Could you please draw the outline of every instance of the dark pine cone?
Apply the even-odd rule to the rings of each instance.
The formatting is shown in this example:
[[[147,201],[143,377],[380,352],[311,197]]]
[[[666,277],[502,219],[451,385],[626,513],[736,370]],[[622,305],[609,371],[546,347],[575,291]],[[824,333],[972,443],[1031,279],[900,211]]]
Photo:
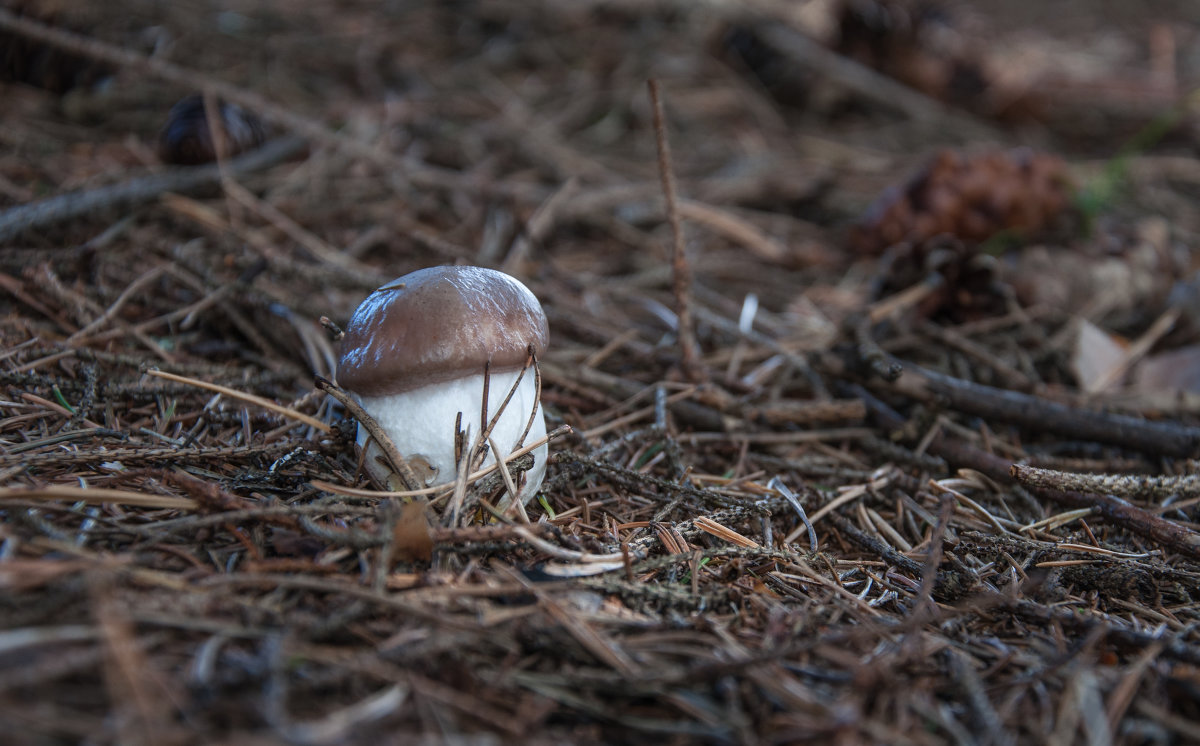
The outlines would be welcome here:
[[[158,152],[160,159],[167,163],[182,165],[193,165],[216,161],[216,145],[207,119],[203,96],[193,95],[181,100],[172,107],[168,115],[168,120],[159,137]],[[227,151],[225,156],[233,156],[258,147],[265,140],[265,130],[262,123],[256,115],[234,104],[219,102],[219,122],[222,126]]]

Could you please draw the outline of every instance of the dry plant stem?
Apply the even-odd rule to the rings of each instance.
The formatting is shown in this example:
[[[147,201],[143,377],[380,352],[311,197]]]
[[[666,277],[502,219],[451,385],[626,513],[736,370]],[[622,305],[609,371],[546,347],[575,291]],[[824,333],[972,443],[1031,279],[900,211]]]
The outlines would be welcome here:
[[[657,81],[651,78],[648,82],[658,154],[658,164],[666,206],[667,215],[671,228],[673,241],[672,262],[673,291],[675,300],[682,371],[691,382],[702,382],[706,377],[698,357],[690,306],[690,293],[691,275],[686,256],[682,226],[676,195],[675,179],[661,98]]]
[[[130,491],[87,487],[88,488],[60,485],[54,485],[38,488],[0,488],[0,502],[8,501],[43,500],[59,500],[92,504],[116,504],[134,507],[161,508],[183,510],[193,510],[198,506],[194,500],[163,495],[155,495]]]
[[[767,444],[777,444],[818,442],[866,438],[875,434],[867,427],[849,427],[824,430],[817,430],[790,432],[770,432],[758,433],[722,432],[714,433],[696,432],[683,434],[679,440],[695,443],[704,442],[723,442]]]
[[[772,425],[790,424],[812,426],[830,422],[863,421],[866,416],[866,409],[861,400],[851,399],[824,401],[799,401],[787,399],[745,410],[745,418],[749,420],[761,419]]]
[[[15,466],[47,468],[62,468],[108,461],[119,461],[126,465],[144,462],[190,463],[236,459],[251,455],[276,456],[293,447],[284,442],[260,445],[198,448],[183,448],[177,447],[153,448],[135,447],[90,451],[64,451],[56,450],[38,453],[15,452],[0,456],[0,468]],[[86,435],[90,435],[126,438],[124,433],[113,433],[102,430],[81,431]]]
[[[726,210],[686,199],[678,199],[677,208],[680,214],[690,220],[703,225],[734,242],[738,243],[763,260],[778,264],[787,264],[792,255],[788,247],[766,234],[753,224]]]
[[[93,189],[70,192],[23,205],[0,212],[0,242],[9,241],[28,231],[39,230],[97,213],[135,206],[156,199],[165,193],[185,193],[218,183],[222,177],[218,164],[208,164],[202,166],[175,168],[162,173],[137,178]],[[245,174],[274,165],[299,152],[304,146],[303,140],[291,136],[276,139],[227,163],[231,174]],[[0,20],[9,11],[0,9]]]
[[[1012,464],[1011,475],[1019,482],[1029,487],[1102,493],[1125,497],[1165,498],[1171,495],[1191,497],[1200,495],[1200,474],[1189,474],[1174,476],[1120,475],[1106,474],[1080,474],[1033,467],[1021,464]]]
[[[514,450],[522,447],[527,436],[532,429],[541,407],[542,379],[539,365],[533,345],[529,345],[529,361],[526,366],[532,365],[534,373],[535,388],[534,405],[531,410],[530,416],[521,435],[514,444]],[[516,391],[515,384],[510,396]]]
[[[4,462],[5,455],[12,461],[12,457],[49,446],[77,440],[96,438],[108,438],[123,442],[128,442],[128,434],[119,431],[100,427],[63,431],[48,437],[13,445],[7,447],[7,454],[0,456],[0,465]],[[82,424],[82,420],[78,423],[72,422],[71,426],[77,428]]]
[[[525,363],[496,412],[486,424],[484,431],[480,438],[490,440],[491,433],[511,401],[531,366],[535,369],[535,379],[540,380],[536,373],[536,357],[533,353],[532,344],[528,349],[528,356]],[[517,443],[518,448],[531,428],[540,403],[540,386],[535,380],[535,405],[532,409],[530,417],[520,439]],[[488,399],[487,392],[488,378],[485,373],[483,398],[485,409]],[[483,416],[486,418],[486,408]],[[497,453],[497,458],[501,457]]]
[[[469,457],[465,447],[456,449],[457,462],[456,475],[454,487],[444,519],[447,526],[456,527],[459,523],[459,517],[465,502],[469,482],[468,477],[470,470]],[[460,441],[465,442],[470,434],[458,431],[456,422],[456,430],[461,436]]]
[[[490,395],[490,361],[485,363],[483,373],[480,412],[480,434],[472,452],[473,456],[469,464],[469,468],[477,468],[485,457],[484,447],[489,437],[493,426],[498,420],[498,415],[489,422],[488,413],[488,406]],[[508,398],[499,408],[501,414],[506,407]],[[456,418],[456,425],[460,416],[463,412],[459,412]],[[518,378],[518,383],[524,372],[523,369]],[[515,391],[515,387],[511,390]]]
[[[512,501],[504,512],[509,513],[514,512],[515,509],[520,512],[524,519],[522,523],[529,523],[528,516],[524,514],[523,507],[520,500],[515,499],[518,493],[517,486],[511,474],[507,464],[503,459],[498,458],[497,463],[506,488],[510,496],[512,496]],[[490,437],[486,440],[493,452],[498,453],[494,440]]]
[[[260,397],[217,384],[210,383],[154,369],[146,371],[148,375],[179,383],[186,384],[225,395],[237,400],[251,403],[292,419],[314,428],[323,433],[329,433],[332,429],[328,424],[302,413]]]
[[[363,426],[379,446],[408,491],[416,491],[421,483],[406,460],[399,452],[388,436],[378,424],[346,391],[327,379],[317,375],[315,385],[343,405],[349,414]]]
[[[476,446],[472,451],[475,455],[470,465],[471,470],[478,469],[487,454],[486,448],[491,441],[491,433],[510,403],[531,365],[536,369],[536,357],[531,343],[528,347],[528,356],[525,363],[496,412],[489,421],[487,410],[489,400],[490,378],[490,363],[485,364],[480,415],[481,433],[476,440]],[[540,375],[537,375],[535,403],[520,440],[514,445],[518,450],[532,427],[540,402]],[[495,454],[497,461],[501,460],[501,454]],[[512,493],[515,501],[516,492]]]

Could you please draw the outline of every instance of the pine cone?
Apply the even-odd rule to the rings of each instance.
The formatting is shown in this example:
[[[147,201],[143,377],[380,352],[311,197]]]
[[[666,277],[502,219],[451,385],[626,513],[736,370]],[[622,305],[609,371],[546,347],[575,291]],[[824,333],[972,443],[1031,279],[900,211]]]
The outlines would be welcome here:
[[[852,230],[849,240],[851,248],[860,253],[875,255],[900,242],[919,244],[939,235],[950,235],[968,244],[977,244],[1005,230],[1028,236],[1044,229],[1068,206],[1071,191],[1063,161],[1057,157],[1021,148],[1009,151],[993,151],[970,156],[944,149],[918,174],[904,186],[889,188],[869,207],[864,216]]]
[[[210,128],[203,97],[199,95],[191,95],[176,103],[168,113],[168,120],[159,136],[158,155],[163,162],[180,165],[193,165],[211,162],[217,159],[216,144]],[[218,118],[229,157],[257,148],[265,140],[266,130],[257,115],[233,104],[218,101]]]

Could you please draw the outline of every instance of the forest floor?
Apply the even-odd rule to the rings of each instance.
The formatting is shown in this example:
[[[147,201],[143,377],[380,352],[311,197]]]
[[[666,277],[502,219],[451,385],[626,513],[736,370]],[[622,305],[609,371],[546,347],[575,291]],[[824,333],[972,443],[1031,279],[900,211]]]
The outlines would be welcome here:
[[[124,0],[91,4],[4,0],[0,12],[0,743],[35,744],[516,743],[1159,744],[1200,742],[1200,261],[1199,10],[1191,3],[1031,2],[504,0],[413,3]],[[315,382],[336,379],[337,334],[371,290],[416,268],[455,263],[496,267],[521,279],[544,303],[552,342],[536,366],[551,440],[547,479],[523,516],[487,512],[505,489],[496,473],[467,486],[386,494],[362,472],[347,411]],[[240,107],[229,118],[259,122],[266,142],[229,130],[244,151],[207,166],[164,166],[159,141],[173,103],[196,93]]]

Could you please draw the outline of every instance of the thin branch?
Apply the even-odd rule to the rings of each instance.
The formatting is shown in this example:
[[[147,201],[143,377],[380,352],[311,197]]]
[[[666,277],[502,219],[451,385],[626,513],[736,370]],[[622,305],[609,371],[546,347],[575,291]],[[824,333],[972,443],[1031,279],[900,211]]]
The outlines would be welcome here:
[[[257,405],[268,410],[295,420],[314,428],[327,435],[332,429],[330,425],[317,419],[261,397],[224,386],[155,369],[145,371],[151,376],[189,385],[221,394],[237,400]]]
[[[220,166],[213,163],[200,166],[175,168],[164,172],[91,189],[69,192],[8,209],[0,213],[0,242],[9,241],[29,231],[39,230],[97,213],[136,206],[154,200],[166,193],[189,193],[217,183],[221,180]],[[305,141],[295,137],[283,137],[271,141],[228,162],[227,167],[232,174],[244,174],[263,169],[280,162],[302,150]],[[8,12],[0,8],[0,20]]]
[[[691,274],[685,252],[683,232],[676,192],[675,179],[658,81],[651,79],[648,83],[653,112],[653,117],[658,153],[658,164],[666,205],[666,209],[673,236],[672,271],[682,369],[686,377],[693,382],[703,381],[706,377],[698,356],[690,308],[690,294]]]
[[[421,483],[410,466],[383,429],[345,390],[321,376],[316,376],[315,385],[342,404],[347,410],[366,430],[380,448],[408,491],[416,490]]]

